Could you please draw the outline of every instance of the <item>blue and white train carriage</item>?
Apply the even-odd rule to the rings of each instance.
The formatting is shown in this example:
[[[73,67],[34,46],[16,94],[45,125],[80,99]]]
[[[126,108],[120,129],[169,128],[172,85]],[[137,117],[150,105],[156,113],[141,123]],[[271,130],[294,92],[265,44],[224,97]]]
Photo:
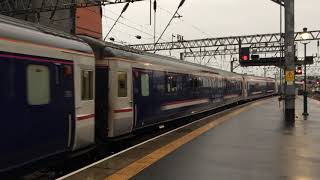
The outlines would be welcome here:
[[[39,26],[1,16],[0,21],[0,110],[1,118],[0,135],[1,149],[0,172],[60,153],[79,149],[94,143],[94,85],[95,59],[91,48],[79,38]]]
[[[156,55],[149,53],[144,53],[113,44],[102,42],[86,37],[81,37],[91,45],[96,53],[96,79],[97,83],[96,94],[96,120],[98,135],[103,139],[127,134],[139,129],[180,118],[182,117],[216,108],[224,105],[237,102],[243,99],[243,76],[236,74],[190,63],[163,56]]]

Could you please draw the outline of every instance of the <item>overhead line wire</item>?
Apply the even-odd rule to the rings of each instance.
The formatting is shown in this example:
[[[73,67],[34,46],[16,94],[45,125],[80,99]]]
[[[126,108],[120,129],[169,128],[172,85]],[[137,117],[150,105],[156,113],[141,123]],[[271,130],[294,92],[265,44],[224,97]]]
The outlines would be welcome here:
[[[134,29],[137,31],[138,31],[147,35],[151,37],[153,37],[153,34],[151,34],[147,32],[141,30],[137,28],[126,24],[120,21],[118,21],[118,23],[123,25],[129,28]],[[117,20],[104,14],[101,15],[106,18],[111,20],[115,21]],[[98,14],[98,13],[89,9],[86,9],[94,13]],[[165,39],[160,38],[163,40]],[[123,18],[122,15],[121,17]],[[168,40],[167,38],[166,40]]]
[[[153,29],[151,29],[152,27],[148,25],[138,24],[140,23],[135,22],[132,20],[123,16],[121,16],[121,18],[126,20],[136,25],[141,27],[142,28],[143,28],[148,31],[153,31]],[[107,10],[110,12],[115,15],[116,15],[118,14],[110,10]],[[172,37],[167,36],[165,37],[169,39],[165,39],[168,40]],[[157,33],[157,37],[158,36],[161,34]],[[150,27],[150,29],[148,28],[146,27]]]
[[[188,22],[187,21],[180,18],[178,18],[179,20],[183,22],[192,27],[203,34],[208,36],[213,37],[212,35],[202,30],[198,27]],[[167,12],[168,14],[173,15],[173,13],[166,9],[159,6],[158,5],[159,9],[161,9],[163,11]]]

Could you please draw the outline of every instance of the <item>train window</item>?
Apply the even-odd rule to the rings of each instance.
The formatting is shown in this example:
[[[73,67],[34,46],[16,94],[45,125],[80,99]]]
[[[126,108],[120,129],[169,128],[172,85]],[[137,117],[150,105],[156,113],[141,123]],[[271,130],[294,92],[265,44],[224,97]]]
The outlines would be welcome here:
[[[128,73],[119,71],[117,74],[118,78],[118,97],[127,97],[127,74]]]
[[[200,88],[203,87],[203,79],[199,77],[197,80],[198,82],[198,86],[196,86]]]
[[[177,78],[173,76],[168,75],[166,79],[167,88],[166,89],[167,93],[172,93],[177,92]]]
[[[193,83],[192,86],[194,91],[198,86],[198,83],[196,78],[194,78],[192,79]]]
[[[203,81],[203,87],[209,87],[209,80],[206,78],[204,78]]]
[[[147,74],[141,74],[141,95],[144,96],[149,96],[149,75]]]
[[[81,99],[84,100],[93,100],[93,71],[91,70],[82,70],[81,75]]]
[[[42,105],[49,104],[50,100],[50,74],[49,69],[47,66],[37,65],[28,65],[27,68],[27,100],[30,106],[31,105]]]

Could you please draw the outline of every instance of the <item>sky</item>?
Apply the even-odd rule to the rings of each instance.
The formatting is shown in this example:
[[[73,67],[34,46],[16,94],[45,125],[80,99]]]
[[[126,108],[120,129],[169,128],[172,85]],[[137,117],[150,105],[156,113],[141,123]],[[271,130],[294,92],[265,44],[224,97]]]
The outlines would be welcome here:
[[[171,41],[173,35],[179,34],[183,35],[185,40],[242,35],[246,35],[268,33],[277,33],[280,29],[280,6],[270,0],[186,0],[184,4],[178,11],[182,18],[175,18],[163,36],[162,41]],[[152,25],[150,25],[149,6],[149,0],[148,1],[131,3],[127,11],[123,13],[122,17],[111,32],[108,37],[113,37],[118,42],[125,44],[153,43],[153,16],[152,19]],[[320,29],[320,21],[318,20],[320,16],[320,0],[295,0],[295,31],[302,31],[303,26],[311,30],[316,30]],[[180,3],[180,0],[157,0],[158,5],[156,17],[156,25],[157,37],[162,32]],[[109,31],[114,22],[122,10],[124,4],[118,4],[104,7],[103,29],[105,34]],[[310,45],[310,55],[317,53],[316,43]],[[222,68],[229,68],[221,63],[219,66]],[[139,35],[142,37],[139,41],[135,36]]]

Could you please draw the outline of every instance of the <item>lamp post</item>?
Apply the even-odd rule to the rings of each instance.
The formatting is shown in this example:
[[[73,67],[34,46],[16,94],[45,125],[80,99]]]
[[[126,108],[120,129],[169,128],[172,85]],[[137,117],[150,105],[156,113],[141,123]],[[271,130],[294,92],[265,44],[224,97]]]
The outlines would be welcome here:
[[[310,39],[310,35],[307,31],[307,28],[303,28],[303,33],[301,35],[302,40],[305,40],[301,42],[304,46],[304,95],[303,93],[304,99],[303,97],[304,101],[304,110],[302,115],[306,117],[306,116],[310,115],[308,113],[308,103],[307,98],[308,94],[307,89],[307,74],[306,70],[307,72],[306,63],[307,65],[306,61],[307,51],[306,53],[307,48],[307,44],[308,44],[311,42],[306,40]]]

